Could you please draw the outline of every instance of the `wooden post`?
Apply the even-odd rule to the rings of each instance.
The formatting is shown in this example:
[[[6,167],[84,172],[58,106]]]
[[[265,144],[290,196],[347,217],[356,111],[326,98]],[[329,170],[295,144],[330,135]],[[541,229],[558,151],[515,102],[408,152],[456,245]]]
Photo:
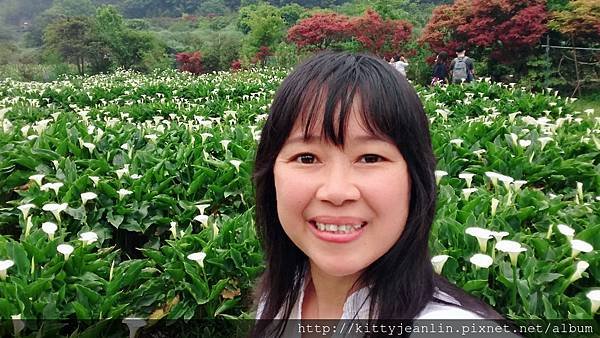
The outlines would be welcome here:
[[[576,78],[577,80],[576,86],[572,96],[577,92],[579,98],[580,97],[581,97],[580,81],[580,76],[578,67],[577,54],[575,47],[573,36],[571,33],[571,39],[573,50],[572,48],[575,67]]]

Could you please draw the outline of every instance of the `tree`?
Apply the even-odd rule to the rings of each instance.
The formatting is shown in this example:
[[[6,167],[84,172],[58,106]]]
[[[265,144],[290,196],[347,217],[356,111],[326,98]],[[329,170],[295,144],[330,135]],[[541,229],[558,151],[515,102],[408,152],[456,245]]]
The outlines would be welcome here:
[[[287,39],[291,42],[295,43],[298,48],[315,49],[326,49],[331,47],[335,44],[348,40],[352,35],[351,31],[352,27],[349,17],[333,13],[317,13],[310,17],[302,20],[288,30]]]
[[[96,37],[93,33],[93,23],[91,19],[87,17],[74,17],[61,20],[50,25],[46,30],[44,35],[45,45],[48,49],[55,52],[60,55],[65,59],[77,65],[79,74],[84,74],[85,70],[85,66],[90,56],[91,52],[90,46],[96,41]]]
[[[552,12],[552,16],[549,25],[551,28],[567,36],[572,36],[577,39],[596,41],[600,41],[600,4],[594,0],[575,0],[568,3],[565,9]]]
[[[182,71],[189,72],[193,74],[197,75],[201,74],[203,69],[202,64],[202,54],[198,51],[193,52],[185,52],[176,54],[176,60],[179,66],[179,70]]]
[[[279,10],[275,7],[264,3],[256,5],[255,10],[249,14],[244,20],[245,25],[250,29],[244,43],[244,53],[247,57],[251,57],[258,52],[262,46],[271,47],[280,41],[284,34],[285,23],[281,17]]]
[[[477,59],[485,59],[493,63],[499,63],[511,64],[517,68],[522,67],[527,61],[527,57],[534,52],[534,48],[538,45],[541,37],[547,30],[546,24],[548,16],[544,0],[526,0],[522,1],[500,0],[457,0],[451,5],[443,5],[436,8],[433,12],[432,17],[425,27],[419,40],[423,44],[427,44],[434,53],[445,51],[452,55],[458,45],[463,45],[469,50],[469,54]]]
[[[288,40],[296,44],[299,49],[315,50],[332,48],[337,49],[346,49],[350,46],[359,50],[368,51],[377,55],[387,57],[401,52],[410,38],[412,31],[412,27],[408,22],[401,20],[382,20],[378,13],[372,10],[367,10],[363,16],[352,18],[334,13],[326,14],[316,14],[309,18],[302,20],[288,31]]]
[[[412,31],[412,25],[405,21],[399,20],[382,20],[378,13],[372,10],[368,10],[363,16],[355,18],[351,21],[352,30],[354,38],[359,41],[363,49],[380,56],[390,57],[394,54],[398,54],[402,50],[405,43],[410,39]]]

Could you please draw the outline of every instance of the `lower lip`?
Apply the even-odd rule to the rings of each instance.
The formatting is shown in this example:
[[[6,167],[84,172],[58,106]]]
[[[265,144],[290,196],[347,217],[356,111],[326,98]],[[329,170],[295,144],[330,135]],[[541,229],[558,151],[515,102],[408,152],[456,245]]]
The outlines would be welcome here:
[[[334,233],[325,231],[321,231],[316,228],[315,225],[309,222],[308,225],[311,230],[315,236],[322,240],[329,242],[338,243],[346,243],[351,242],[359,238],[363,232],[366,226],[365,225],[359,229],[347,234],[343,233],[337,234],[339,233]]]

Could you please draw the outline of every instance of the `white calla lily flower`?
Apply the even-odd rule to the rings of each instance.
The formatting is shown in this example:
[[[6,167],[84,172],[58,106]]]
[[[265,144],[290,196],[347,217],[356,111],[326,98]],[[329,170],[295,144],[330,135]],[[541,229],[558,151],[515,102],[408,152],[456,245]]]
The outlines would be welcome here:
[[[500,201],[498,199],[494,198],[492,198],[491,203],[491,214],[493,217],[496,213],[496,211]]]
[[[128,175],[129,175],[129,164],[124,164],[124,167],[121,169],[115,170],[115,172],[118,178],[121,179],[123,176]]]
[[[224,139],[226,140],[221,140],[220,142],[222,146],[223,147],[225,152],[229,151],[228,150],[228,146],[231,142],[231,140],[230,140]]]
[[[5,280],[7,276],[7,271],[10,267],[14,266],[14,261],[10,260],[0,260],[0,280]]]
[[[50,240],[53,240],[58,227],[55,223],[51,222],[45,222],[43,223],[42,224],[42,230],[48,235]]]
[[[73,254],[74,248],[74,247],[68,244],[61,244],[57,246],[57,251],[65,256],[65,260],[67,260],[69,257],[72,252]]]
[[[582,240],[573,239],[572,241],[571,239],[571,245],[572,253],[571,257],[575,257],[581,252],[588,253],[592,251],[593,251],[593,246],[587,242]]]
[[[558,224],[557,227],[560,233],[567,237],[567,238],[570,242],[573,238],[575,234],[575,230],[572,228],[564,224]]]
[[[229,163],[231,163],[235,168],[238,173],[239,173],[239,169],[240,165],[244,162],[237,160],[230,160]]]
[[[489,268],[493,263],[493,258],[488,255],[479,253],[474,255],[470,258],[470,262],[479,268]]]
[[[505,231],[495,232],[497,231],[492,231],[492,235],[495,239],[497,243],[498,242],[502,240],[502,238],[503,238],[509,235],[509,233]]]
[[[436,183],[438,186],[440,182],[443,177],[448,175],[447,171],[437,170],[433,173],[435,174]]]
[[[82,193],[80,196],[82,200],[83,205],[84,205],[89,201],[97,198],[99,196],[93,192],[84,192],[86,193]]]
[[[203,145],[204,144],[207,138],[212,137],[213,137],[213,134],[209,133],[202,133],[200,134],[202,141]]]
[[[197,204],[199,205],[195,205],[198,209],[201,215],[204,215],[205,210],[211,205],[208,204]]]
[[[206,253],[202,252],[197,252],[195,253],[190,254],[186,257],[189,259],[195,261],[199,264],[201,268],[204,268],[204,266],[203,262],[206,257]]]
[[[515,191],[519,191],[523,185],[524,185],[528,182],[524,180],[516,180],[512,183]]]
[[[468,200],[471,194],[477,191],[479,189],[475,188],[465,188],[467,189],[462,189],[462,193],[466,201],[467,200]]]
[[[458,175],[458,177],[465,180],[467,185],[467,188],[471,188],[472,180],[475,175],[475,174],[467,172],[463,172]]]
[[[41,188],[43,179],[46,176],[43,174],[36,174],[38,175],[33,175],[29,176],[29,179],[35,181]]]
[[[202,225],[206,226],[208,221],[208,216],[206,215],[199,215],[195,217],[194,216],[194,220],[200,222]]]
[[[498,186],[497,185],[498,180],[500,176],[502,176],[503,175],[493,172],[485,172],[485,174],[491,181],[494,187]]]
[[[589,267],[589,263],[585,261],[578,261],[576,264],[576,270],[570,278],[569,283],[571,283],[581,278],[582,278],[582,273]]]
[[[68,206],[68,204],[66,203],[59,204],[53,203],[48,203],[50,204],[45,204],[42,208],[42,210],[51,212],[55,217],[59,223],[61,222],[60,213],[65,210]]]
[[[448,142],[455,145],[458,147],[462,146],[460,145],[465,141],[462,139],[458,138],[456,139],[452,139]]]
[[[522,252],[528,251],[527,249],[521,246],[521,244],[517,242],[508,240],[502,240],[497,242],[495,248],[499,251],[504,252],[509,254],[511,261],[512,265],[515,266],[517,265],[518,255]]]
[[[121,322],[128,326],[129,334],[129,338],[135,338],[138,330],[143,327],[147,325],[147,323],[144,319],[140,318],[126,318]]]
[[[100,177],[96,176],[88,176],[89,178],[93,183],[94,187],[96,187],[100,179]]]
[[[592,290],[586,294],[586,296],[591,302],[591,313],[594,314],[597,312],[600,307],[600,290]]]
[[[98,240],[98,236],[95,232],[89,231],[91,232],[85,232],[80,234],[79,240],[80,240],[86,244],[91,244]]]
[[[470,227],[465,229],[465,233],[474,237],[478,240],[479,248],[480,246],[480,251],[485,253],[487,250],[487,241],[493,237],[492,235],[492,231],[483,228],[477,227]]]
[[[442,273],[443,267],[450,256],[448,255],[437,255],[431,258],[431,262],[434,268],[434,271],[439,275],[443,274]]]
[[[132,191],[125,189],[120,189],[118,190],[119,200],[122,200],[124,197],[133,193]]]
[[[541,147],[542,152],[544,148],[549,142],[553,140],[551,137],[541,137],[537,139],[540,142],[541,146]]]
[[[17,209],[18,209],[22,212],[24,220],[25,219],[27,219],[30,209],[35,208],[36,208],[36,205],[29,203],[18,206]]]
[[[57,197],[58,195],[59,190],[64,184],[60,182],[56,182],[54,183],[47,183],[41,186],[40,189],[42,191],[47,191],[50,189],[52,189],[55,193]]]

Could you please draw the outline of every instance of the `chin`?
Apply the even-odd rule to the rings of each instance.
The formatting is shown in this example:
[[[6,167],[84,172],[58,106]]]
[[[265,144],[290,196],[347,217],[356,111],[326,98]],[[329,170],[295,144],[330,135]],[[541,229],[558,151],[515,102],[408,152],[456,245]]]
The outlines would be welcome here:
[[[338,260],[333,261],[324,262],[320,261],[314,261],[318,268],[325,273],[333,277],[342,277],[354,275],[361,272],[365,268],[354,264],[348,264],[345,262]]]

